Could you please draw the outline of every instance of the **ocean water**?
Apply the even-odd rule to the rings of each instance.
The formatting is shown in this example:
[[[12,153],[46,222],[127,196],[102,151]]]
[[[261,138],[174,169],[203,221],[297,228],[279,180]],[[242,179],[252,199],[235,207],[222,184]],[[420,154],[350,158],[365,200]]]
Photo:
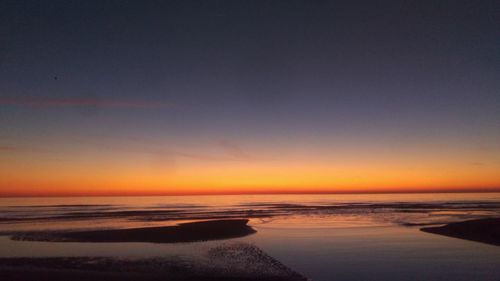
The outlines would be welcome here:
[[[261,195],[205,196],[126,197],[0,198],[0,257],[93,256],[141,257],[162,256],[193,256],[221,243],[240,241],[254,244],[286,265],[314,280],[500,280],[500,247],[420,232],[420,227],[470,219],[500,216],[500,193],[450,193],[446,194],[370,194],[348,195]],[[66,243],[15,241],[9,240],[9,235],[25,231],[41,231],[77,229],[95,229],[171,225],[186,221],[216,219],[222,218],[248,218],[251,226],[258,231],[253,235],[229,240],[172,244],[128,243]]]

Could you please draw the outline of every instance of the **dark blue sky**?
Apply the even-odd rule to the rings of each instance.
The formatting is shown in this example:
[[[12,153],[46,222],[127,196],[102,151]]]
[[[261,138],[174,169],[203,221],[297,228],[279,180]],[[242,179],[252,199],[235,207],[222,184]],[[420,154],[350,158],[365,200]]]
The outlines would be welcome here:
[[[53,1],[1,1],[0,7],[0,144],[12,159],[19,159],[12,150],[57,150],[67,147],[61,158],[68,158],[85,148],[127,146],[130,140],[146,150],[180,150],[198,154],[227,153],[228,142],[239,151],[251,151],[267,159],[320,159],[328,164],[328,154],[333,151],[343,155],[386,152],[395,158],[428,153],[428,162],[439,151],[450,149],[449,154],[459,151],[464,154],[461,159],[449,158],[447,164],[482,163],[500,167],[500,1]],[[368,160],[359,155],[358,161]],[[47,156],[29,156],[42,159]]]

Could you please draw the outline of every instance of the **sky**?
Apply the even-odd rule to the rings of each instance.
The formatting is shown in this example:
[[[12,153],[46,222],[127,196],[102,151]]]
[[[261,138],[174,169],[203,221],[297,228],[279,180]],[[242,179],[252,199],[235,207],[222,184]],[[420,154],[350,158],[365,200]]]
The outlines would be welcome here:
[[[0,195],[108,195],[341,192],[486,191],[500,189],[500,3],[496,1],[202,1],[4,1],[0,2]]]

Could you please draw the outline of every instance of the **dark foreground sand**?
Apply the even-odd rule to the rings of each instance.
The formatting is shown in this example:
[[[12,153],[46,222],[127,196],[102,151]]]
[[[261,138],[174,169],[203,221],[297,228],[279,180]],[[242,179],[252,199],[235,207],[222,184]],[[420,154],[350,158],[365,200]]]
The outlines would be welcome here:
[[[43,258],[0,258],[0,280],[29,281],[49,281],[69,280],[73,281],[118,280],[162,280],[181,281],[234,280],[238,281],[257,280],[267,281],[308,280],[282,264],[253,245],[245,243],[225,243],[207,251],[199,256],[188,256],[178,257],[174,256],[142,259],[130,259],[106,257],[65,257]],[[20,240],[64,242],[136,242],[169,243],[215,240],[239,237],[255,233],[254,229],[247,225],[248,220],[244,219],[224,220],[206,221],[181,224],[176,226],[86,231],[44,232],[17,234],[11,239]]]
[[[253,245],[244,243],[231,243],[209,249],[205,256],[194,259],[190,259],[178,257],[139,259],[105,258],[101,257],[68,257],[46,258],[0,258],[0,280],[34,281],[49,281],[69,280],[73,281],[118,280],[135,280],[139,281],[148,280],[187,281],[228,280],[245,281],[249,280],[276,281],[287,280],[291,281],[307,279],[282,264]]]
[[[168,243],[189,242],[215,240],[242,237],[256,232],[254,229],[247,225],[248,219],[235,219],[233,220],[217,220],[196,222],[180,224],[175,226],[135,228],[87,231],[59,232],[29,233],[14,235],[11,239],[18,240],[41,241],[64,242],[139,242],[162,243]]]
[[[425,232],[443,235],[458,238],[474,241],[495,245],[500,246],[500,218],[489,218],[487,219],[482,219],[446,224],[448,225],[437,227],[432,227],[422,228],[421,230]]]

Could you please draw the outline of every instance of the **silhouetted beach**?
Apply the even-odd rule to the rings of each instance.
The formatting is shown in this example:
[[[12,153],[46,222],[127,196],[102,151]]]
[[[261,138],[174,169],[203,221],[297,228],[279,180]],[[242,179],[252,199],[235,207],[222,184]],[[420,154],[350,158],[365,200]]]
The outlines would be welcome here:
[[[166,258],[144,258],[140,259],[97,257],[63,257],[41,258],[0,258],[0,280],[33,281],[31,280],[46,281],[71,280],[76,281],[99,280],[120,280],[151,281],[156,280],[183,281],[200,281],[231,280],[248,281],[252,280],[271,281],[306,281],[306,278],[285,266],[253,245],[244,243],[229,243],[209,249],[203,257],[193,258],[176,257]]]
[[[487,218],[485,219],[471,220],[460,222],[450,223],[446,225],[437,227],[429,227],[420,229],[425,232],[437,234],[479,242],[500,246],[500,218]]]
[[[248,219],[235,219],[233,220],[218,220],[183,223],[175,226],[153,227],[148,227],[121,229],[111,229],[91,231],[55,232],[30,233],[13,236],[13,240],[45,241],[60,242],[140,242],[163,243],[192,242],[225,239],[241,237],[255,233],[254,229],[247,225]]]
[[[268,195],[242,196],[115,197],[21,198],[4,198],[0,200],[0,280],[73,280],[169,280],[173,281],[210,280],[300,280],[331,281],[373,280],[410,281],[416,278],[424,280],[498,280],[500,253],[492,240],[463,235],[459,238],[489,243],[479,243],[432,234],[426,228],[441,230],[450,226],[463,227],[482,236],[488,235],[497,236],[496,228],[500,215],[500,194],[472,194]]]

